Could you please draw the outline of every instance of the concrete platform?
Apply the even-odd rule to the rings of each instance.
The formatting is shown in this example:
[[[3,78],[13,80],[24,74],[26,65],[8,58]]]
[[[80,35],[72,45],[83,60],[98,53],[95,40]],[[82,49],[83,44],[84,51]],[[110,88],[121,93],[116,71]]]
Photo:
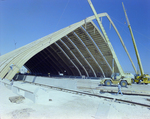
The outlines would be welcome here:
[[[35,83],[51,86],[58,87],[67,89],[72,90],[83,91],[90,92],[94,89],[98,87],[99,87],[100,78],[99,80],[95,79],[83,79],[67,78],[62,78],[56,77],[58,78],[48,77],[32,76],[25,76],[27,77],[22,79],[24,79],[23,81],[34,83]]]
[[[52,86],[66,89],[73,90],[90,93],[96,94],[100,94],[100,91],[107,93],[112,91],[117,93],[118,89],[117,85],[107,86],[100,86],[100,80],[90,79],[85,79],[61,78],[42,77],[32,76],[27,76],[22,78],[24,79],[21,81],[17,81],[11,82],[8,80],[7,79],[1,80],[0,81],[4,85],[9,89],[10,89],[15,93],[19,95],[21,95],[31,100],[36,103],[40,103],[40,97],[41,99],[40,94],[45,95],[45,101],[49,100],[48,99],[48,97],[46,97],[47,93],[46,89],[44,87],[40,88],[36,85],[28,84],[26,86],[26,82],[41,84],[49,86]],[[127,87],[128,88],[122,87],[122,92],[131,93],[137,93],[150,95],[150,85],[132,84]]]
[[[16,81],[12,82],[6,79],[1,80],[0,78],[0,85],[2,85],[11,90],[12,90],[12,92],[18,95],[20,95],[31,100],[35,103],[39,104],[43,104],[43,100],[44,102],[48,102],[49,100],[48,89],[43,87],[40,87],[36,85],[28,84],[30,83],[25,83],[22,81]],[[41,101],[42,99],[42,103]]]
[[[149,110],[150,112],[149,108],[142,107],[140,106],[127,104],[125,103],[119,103],[111,100],[107,100],[102,98],[93,97],[85,95],[74,94],[53,89],[49,88],[48,92],[49,98],[50,100],[44,104],[37,104],[27,98],[26,98],[19,104],[14,103],[10,102],[9,97],[19,96],[15,94],[5,86],[0,85],[0,96],[1,94],[0,103],[0,118],[3,119],[12,119],[16,118],[25,119],[50,119],[48,118],[55,119],[98,119],[102,118],[115,119],[141,119],[145,118],[149,119],[150,115]],[[118,95],[118,96],[107,93],[103,94],[100,95],[110,96],[114,98],[118,98],[123,99],[139,102],[150,105],[150,101],[146,100],[146,97],[136,96],[131,96],[123,95],[125,96]],[[31,88],[31,84],[26,87]],[[24,83],[22,82],[15,82],[18,83]],[[22,84],[27,85],[27,83]],[[40,96],[43,93],[41,92]],[[19,86],[19,84],[16,85]]]

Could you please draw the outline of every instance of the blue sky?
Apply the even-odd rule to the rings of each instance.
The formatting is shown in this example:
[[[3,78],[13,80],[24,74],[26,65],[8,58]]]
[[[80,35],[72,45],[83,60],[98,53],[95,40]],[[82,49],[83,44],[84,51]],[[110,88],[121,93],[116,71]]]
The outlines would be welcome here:
[[[21,47],[38,39],[54,32],[86,18],[93,15],[93,13],[87,1],[88,0],[0,0],[0,54],[2,55],[7,53],[15,49],[15,41],[17,48]],[[136,67],[138,67],[136,58],[132,42],[131,37],[126,21],[124,13],[122,6],[122,2],[124,3],[129,19],[137,45],[140,55],[142,63],[145,73],[150,73],[150,13],[150,0],[91,0],[97,12],[100,13],[107,12],[113,21],[119,31],[120,34],[124,41],[127,48]],[[129,71],[133,72],[134,71],[130,62],[121,44],[117,35],[112,27],[110,28],[109,21],[105,18],[103,18],[102,21],[104,27],[117,55],[121,65],[124,71]],[[95,22],[97,24],[95,19],[94,23]]]

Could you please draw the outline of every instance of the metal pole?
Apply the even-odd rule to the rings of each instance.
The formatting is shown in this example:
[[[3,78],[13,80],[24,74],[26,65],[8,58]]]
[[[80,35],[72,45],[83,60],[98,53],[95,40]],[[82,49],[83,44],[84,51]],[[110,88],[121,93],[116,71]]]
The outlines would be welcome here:
[[[124,72],[119,62],[114,50],[110,42],[108,37],[102,24],[99,18],[93,5],[91,1],[92,0],[88,0],[88,2],[92,10],[99,25],[101,29],[104,36],[105,40],[108,44],[108,46],[109,46],[114,59],[117,66],[120,74],[123,76],[124,74]]]
[[[138,62],[140,70],[142,77],[144,74],[144,72],[141,61],[138,51],[134,37],[130,24],[128,17],[126,13],[126,12],[123,2],[122,3],[122,4],[125,15],[128,25],[128,27],[130,31],[132,39],[132,40],[134,47],[136,55]]]
[[[112,60],[112,75],[114,72],[114,57]]]
[[[113,22],[107,13],[107,17],[110,22],[115,30],[119,38],[121,43],[122,43],[122,45],[128,56],[132,65],[134,69],[136,74],[137,74],[137,71],[135,66],[133,62],[127,49],[122,39],[122,38],[119,33]]]

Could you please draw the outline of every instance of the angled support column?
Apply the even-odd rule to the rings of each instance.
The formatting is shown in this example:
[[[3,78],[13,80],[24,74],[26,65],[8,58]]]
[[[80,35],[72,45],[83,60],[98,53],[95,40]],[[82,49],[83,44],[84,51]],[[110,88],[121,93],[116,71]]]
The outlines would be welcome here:
[[[100,20],[98,15],[91,1],[92,0],[88,0],[90,6],[94,14],[97,21],[104,36],[106,41],[107,41],[108,45],[111,50],[111,52],[115,61],[118,68],[119,72],[122,76],[124,76],[124,72],[119,62],[114,50],[110,42],[105,30],[103,26],[101,21]]]
[[[121,43],[122,43],[122,45],[127,54],[132,65],[134,70],[135,70],[135,73],[138,74],[138,73],[134,64],[128,51],[122,39],[122,38],[119,33],[113,22],[107,13],[106,16],[112,25],[116,32],[119,38]]]

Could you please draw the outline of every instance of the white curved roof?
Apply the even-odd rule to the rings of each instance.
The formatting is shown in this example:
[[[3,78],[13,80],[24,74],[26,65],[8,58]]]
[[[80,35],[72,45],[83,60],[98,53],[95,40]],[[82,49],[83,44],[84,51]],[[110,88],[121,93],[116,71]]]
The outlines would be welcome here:
[[[112,56],[111,50],[108,44],[99,30],[92,20],[96,17],[92,16],[81,21],[71,25],[58,31],[44,37],[33,42],[13,51],[6,54],[2,56],[0,56],[0,78],[6,78],[11,80],[14,77],[17,72],[23,65],[28,68],[31,72],[36,74],[40,73],[45,74],[50,73],[53,75],[58,75],[58,72],[63,73],[66,75],[73,76],[80,76],[84,75],[88,77],[108,77],[110,76],[112,72],[112,67],[111,69],[113,54]],[[98,15],[100,17],[106,16],[106,12]],[[10,69],[9,65],[14,64],[13,70],[10,70]],[[116,64],[115,67],[115,72],[118,72],[118,68]]]

